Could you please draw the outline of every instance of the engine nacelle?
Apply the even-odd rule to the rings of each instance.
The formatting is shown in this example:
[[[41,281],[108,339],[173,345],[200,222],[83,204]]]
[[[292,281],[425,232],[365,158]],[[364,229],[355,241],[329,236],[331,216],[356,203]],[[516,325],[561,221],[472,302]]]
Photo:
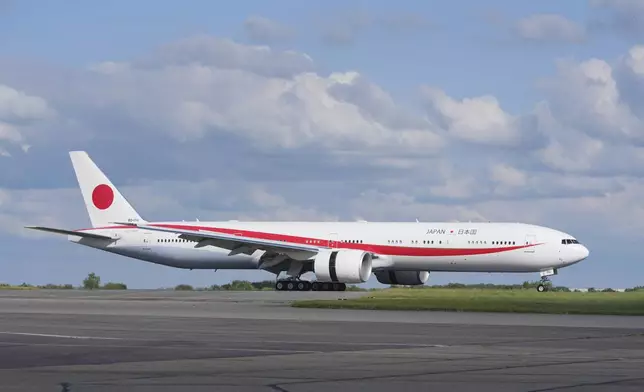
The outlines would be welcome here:
[[[359,250],[323,250],[318,253],[314,260],[314,271],[317,281],[324,282],[351,283],[362,283],[368,280],[372,271],[372,254]]]
[[[429,279],[429,271],[406,271],[384,270],[381,271],[375,271],[374,273],[378,281],[383,284],[396,285],[422,285]]]

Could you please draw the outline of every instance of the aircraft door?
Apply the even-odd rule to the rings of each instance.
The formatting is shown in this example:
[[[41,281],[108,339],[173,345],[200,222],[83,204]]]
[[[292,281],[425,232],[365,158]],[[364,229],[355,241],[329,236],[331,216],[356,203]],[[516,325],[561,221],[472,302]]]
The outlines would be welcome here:
[[[143,244],[142,249],[145,251],[151,251],[152,233],[150,232],[144,232],[143,235]]]
[[[333,249],[336,248],[337,248],[338,240],[338,234],[336,233],[330,233],[329,236],[328,247]]]
[[[532,234],[527,234],[525,240],[525,245],[533,245],[537,243],[536,240],[536,235]],[[530,246],[524,249],[524,253],[535,253],[535,248],[534,246]]]

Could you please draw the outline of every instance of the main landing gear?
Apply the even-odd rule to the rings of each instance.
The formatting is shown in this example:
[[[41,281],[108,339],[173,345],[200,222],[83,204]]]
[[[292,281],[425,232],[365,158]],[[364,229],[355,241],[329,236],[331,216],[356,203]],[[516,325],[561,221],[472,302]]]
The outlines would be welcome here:
[[[541,282],[537,287],[537,291],[540,292],[544,292],[549,291],[552,286],[552,284],[549,278],[551,276],[559,274],[557,269],[549,269],[551,270],[542,271],[540,272],[541,278]]]
[[[346,291],[346,284],[342,283],[322,282],[313,282],[298,280],[278,280],[275,285],[275,289],[278,291]]]

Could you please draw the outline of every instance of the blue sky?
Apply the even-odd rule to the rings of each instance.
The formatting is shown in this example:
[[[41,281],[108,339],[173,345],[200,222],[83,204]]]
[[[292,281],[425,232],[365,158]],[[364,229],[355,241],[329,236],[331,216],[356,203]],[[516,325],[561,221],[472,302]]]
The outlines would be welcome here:
[[[644,230],[644,110],[644,7],[640,2],[611,0],[518,2],[514,1],[412,1],[238,2],[225,5],[211,1],[49,2],[0,0],[0,256],[0,282],[79,283],[88,272],[135,287],[220,284],[233,278],[268,279],[268,273],[182,271],[101,253],[67,243],[64,238],[25,232],[22,225],[43,224],[74,228],[89,224],[66,151],[84,148],[147,219],[397,220],[487,220],[522,221],[555,227],[574,234],[592,250],[589,260],[562,271],[554,282],[579,287],[622,287],[644,284],[644,265],[637,245]],[[432,274],[431,282],[520,282],[537,277],[524,275],[452,274]]]

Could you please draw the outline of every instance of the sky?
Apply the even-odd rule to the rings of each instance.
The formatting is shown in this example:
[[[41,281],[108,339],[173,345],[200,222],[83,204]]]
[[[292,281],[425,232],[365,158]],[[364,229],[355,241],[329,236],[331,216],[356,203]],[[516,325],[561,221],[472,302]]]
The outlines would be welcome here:
[[[639,247],[644,231],[644,2],[638,0],[504,1],[247,1],[230,3],[157,0],[94,2],[75,0],[57,2],[0,0],[0,283],[79,284],[90,271],[133,288],[172,287],[181,283],[205,286],[237,279],[260,280],[274,277],[263,271],[185,271],[109,254],[68,243],[65,237],[25,230],[26,224],[72,228],[88,227],[89,221],[67,152],[85,149],[146,220],[229,220],[507,221],[540,224],[570,233],[591,250],[588,260],[560,271],[552,282],[573,287],[630,287],[644,284],[644,260]],[[538,279],[538,274],[431,273],[428,285],[455,282],[517,283]],[[367,286],[379,286],[373,276]]]

